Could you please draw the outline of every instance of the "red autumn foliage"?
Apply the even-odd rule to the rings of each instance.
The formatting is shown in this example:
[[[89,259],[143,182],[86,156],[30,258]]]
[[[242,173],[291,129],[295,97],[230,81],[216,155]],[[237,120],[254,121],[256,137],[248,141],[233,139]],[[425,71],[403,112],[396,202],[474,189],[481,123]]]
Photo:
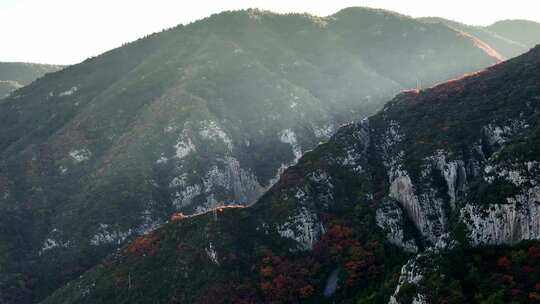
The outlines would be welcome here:
[[[125,247],[124,251],[127,253],[141,256],[144,255],[153,256],[157,254],[159,246],[159,236],[155,233],[150,233],[136,239]]]
[[[540,258],[540,248],[539,248],[535,246],[530,246],[528,250],[528,256],[532,258]]]
[[[360,243],[352,229],[343,225],[332,225],[322,237],[313,250],[310,255],[291,256],[287,254],[283,256],[276,255],[267,249],[258,265],[253,265],[252,270],[258,275],[258,281],[245,284],[230,282],[228,286],[223,285],[215,286],[205,294],[203,303],[296,303],[301,300],[308,300],[314,297],[321,296],[322,290],[315,286],[320,286],[320,279],[325,277],[328,273],[321,273],[321,264],[340,266],[346,279],[342,284],[350,289],[360,288],[366,284],[372,279],[376,279],[383,271],[383,262],[374,254],[380,252],[382,245],[376,242]],[[178,244],[178,250],[183,251],[190,249]]]
[[[497,260],[497,266],[501,268],[506,270],[510,268],[511,266],[511,262],[505,255]]]
[[[376,257],[374,252],[376,248],[381,248],[381,244],[376,242],[372,242],[362,245],[355,236],[351,228],[340,225],[333,225],[321,239],[319,243],[315,246],[314,250],[317,256],[326,258],[335,263],[341,263],[344,267],[347,277],[345,282],[348,287],[358,287],[366,284],[369,280],[374,278],[382,273],[383,263]]]
[[[313,275],[317,273],[319,265],[311,257],[298,258],[293,260],[283,257],[274,255],[268,251],[266,255],[262,260],[262,264],[259,269],[260,281],[259,286],[266,302],[278,302],[283,303],[296,302],[298,298],[310,298],[315,292],[310,280]]]
[[[307,298],[311,297],[314,293],[315,290],[314,287],[310,285],[307,285],[299,289],[300,298]]]

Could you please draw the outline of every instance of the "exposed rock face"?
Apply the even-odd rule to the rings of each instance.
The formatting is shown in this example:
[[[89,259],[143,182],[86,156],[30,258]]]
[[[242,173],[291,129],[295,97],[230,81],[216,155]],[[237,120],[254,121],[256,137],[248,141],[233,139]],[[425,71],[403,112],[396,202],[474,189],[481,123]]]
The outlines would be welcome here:
[[[494,204],[483,206],[466,205],[461,211],[461,215],[462,219],[470,231],[470,236],[471,242],[475,245],[491,245],[514,244],[524,240],[536,240],[540,239],[540,204],[536,201],[529,201],[527,200],[523,203],[499,204]]]
[[[415,253],[419,250],[414,239],[406,239],[404,234],[405,218],[399,205],[396,201],[386,197],[376,212],[376,221],[378,226],[386,233],[386,237],[389,242],[401,248],[407,252]]]
[[[424,278],[423,274],[425,270],[422,268],[426,266],[421,264],[423,260],[425,264],[425,259],[427,258],[427,254],[421,254],[410,260],[402,267],[399,279],[398,284],[393,295],[390,297],[389,304],[396,304],[400,303],[397,299],[399,293],[403,285],[406,284],[419,285]],[[428,303],[423,294],[417,293],[413,298],[412,303],[419,304],[426,304]]]
[[[123,248],[120,254],[112,257],[77,282],[58,291],[45,303],[54,303],[69,298],[80,304],[114,296],[120,289],[131,301],[140,302],[139,294],[159,296],[162,302],[170,301],[171,297],[204,302],[208,290],[231,296],[222,301],[234,302],[235,291],[241,290],[242,296],[253,295],[252,301],[270,302],[279,286],[286,287],[282,295],[293,292],[293,301],[301,296],[319,299],[327,294],[334,299],[355,302],[368,301],[377,295],[381,301],[400,302],[429,303],[435,297],[443,298],[447,295],[431,289],[445,289],[447,281],[456,284],[456,299],[474,303],[476,297],[461,291],[468,279],[463,257],[474,263],[484,244],[514,244],[519,240],[539,240],[538,178],[540,151],[540,47],[521,57],[502,63],[483,72],[421,91],[412,91],[398,96],[376,115],[341,128],[331,139],[300,158],[297,164],[285,170],[279,181],[249,208],[234,209],[217,215],[204,214],[168,224],[158,230],[161,254],[133,256],[131,248],[148,238],[143,237]],[[343,271],[344,282],[350,289],[338,288],[328,293],[305,282],[330,282],[331,272],[337,268]],[[140,274],[136,293],[125,284],[113,290],[110,283],[128,269]],[[293,145],[302,138],[280,127],[272,136],[287,147],[294,160]],[[144,284],[149,276],[159,277],[164,272],[172,277],[161,284]],[[397,288],[388,294],[388,287],[396,278],[390,275],[402,267]],[[476,273],[485,282],[498,274],[483,266],[488,273]],[[538,247],[530,247],[526,254],[535,259],[540,255]],[[223,184],[221,170],[213,174],[212,183]],[[89,294],[83,296],[80,289],[72,286],[95,287]],[[252,293],[244,293],[246,279],[253,282]],[[302,281],[295,294],[288,286]],[[474,248],[463,246],[468,236]],[[505,300],[513,296],[509,286]],[[197,289],[187,288],[193,282],[197,282]],[[532,293],[536,282],[528,282]],[[204,182],[195,191],[203,192]],[[152,246],[142,248],[155,253]],[[209,236],[220,236],[213,239],[210,247]],[[193,140],[198,152],[200,145]],[[189,269],[195,263],[198,269]]]
[[[448,161],[448,156],[442,151],[437,151],[436,155],[430,158],[432,163],[427,165],[422,172],[423,177],[426,177],[430,174],[439,174],[444,181],[448,190],[447,193],[450,205],[453,211],[455,210],[457,201],[462,199],[467,189],[467,174],[464,161],[460,160]]]
[[[200,213],[219,206],[233,204],[248,204],[256,200],[264,192],[264,187],[259,184],[257,179],[252,172],[246,170],[241,167],[237,159],[226,155],[224,159],[217,159],[216,164],[210,167],[209,171],[205,174],[200,183],[190,184],[186,181],[190,175],[186,172],[175,178],[171,181],[170,186],[175,192],[173,196],[173,204],[177,211],[182,211],[191,206],[199,200],[204,201],[195,206],[195,212]],[[224,193],[226,193],[218,198],[216,193]]]
[[[434,243],[445,232],[447,223],[444,207],[446,203],[435,189],[431,186],[434,169],[440,170],[439,167],[445,167],[445,158],[440,151],[441,155],[427,158],[423,160],[422,166],[423,168],[420,180],[415,187],[409,174],[403,166],[404,151],[396,147],[406,139],[406,136],[400,132],[400,126],[398,122],[394,121],[390,121],[388,128],[384,132],[380,144],[382,157],[388,173],[389,183],[388,195],[400,203],[403,208],[424,237]],[[449,176],[453,180],[448,180],[451,184],[448,191],[454,191],[455,176]],[[448,175],[452,175],[449,171]]]
[[[441,237],[440,241],[435,245],[416,255],[405,263],[401,269],[400,276],[395,291],[391,296],[388,303],[393,304],[403,303],[403,299],[400,299],[401,295],[400,292],[404,285],[414,286],[415,293],[412,298],[412,303],[425,304],[432,303],[428,295],[431,292],[425,288],[425,280],[427,280],[429,275],[437,272],[439,267],[437,264],[437,260],[441,252],[456,244],[448,239],[448,235],[446,235]]]
[[[397,119],[388,119],[382,130],[370,125],[371,119],[366,119],[360,123],[349,126],[349,133],[351,144],[344,144],[340,153],[336,153],[328,160],[345,168],[360,178],[366,173],[365,168],[370,166],[368,159],[380,159],[386,169],[388,180],[387,197],[383,198],[376,212],[377,225],[385,231],[388,241],[410,252],[416,252],[418,248],[414,237],[406,238],[404,234],[405,217],[413,223],[422,238],[433,246],[440,243],[449,234],[451,218],[457,214],[466,225],[472,245],[505,244],[513,244],[522,240],[535,240],[540,238],[539,223],[538,163],[534,161],[511,164],[501,154],[515,138],[522,136],[531,129],[531,122],[523,113],[518,111],[519,119],[510,117],[497,124],[490,122],[477,129],[476,135],[470,139],[471,144],[462,156],[452,150],[436,149],[419,158],[415,155],[408,155],[407,145],[416,135],[405,132]],[[495,184],[499,179],[519,188],[518,192],[499,198],[499,203],[490,202],[486,205],[473,200],[479,183]],[[334,185],[330,182],[325,182],[318,187],[316,192],[329,194],[312,200],[327,203],[331,201]],[[414,175],[409,172],[411,167],[406,162],[415,159]],[[305,195],[296,196],[301,201],[305,200]],[[334,140],[339,142],[341,135],[337,134]],[[387,116],[384,111],[379,117]],[[531,107],[530,103],[526,102],[526,107]]]
[[[362,118],[378,110],[385,100],[403,88],[415,86],[418,79],[428,85],[486,67],[499,61],[474,41],[441,24],[429,24],[384,11],[357,8],[322,18],[306,15],[280,15],[254,10],[219,14],[192,24],[164,31],[50,75],[16,92],[0,103],[0,178],[7,189],[0,198],[0,231],[14,231],[14,236],[0,238],[0,268],[16,258],[25,260],[9,270],[6,290],[20,290],[20,273],[39,290],[73,278],[125,240],[152,229],[169,219],[174,212],[201,213],[217,206],[254,203],[287,167],[300,161],[302,153],[312,150],[340,124]],[[306,158],[297,177],[289,173],[277,187],[289,189],[276,196],[284,203],[278,217],[265,222],[269,237],[280,236],[308,252],[324,233],[329,210],[355,206],[376,212],[383,197],[395,199],[402,211],[382,210],[378,219],[394,226],[387,232],[392,242],[413,250],[399,218],[412,222],[420,237],[414,243],[436,243],[449,229],[450,214],[459,206],[472,174],[462,172],[474,158],[442,144],[438,137],[456,126],[470,129],[458,116],[449,126],[438,126],[445,118],[429,121],[436,113],[420,99],[425,93],[439,96],[433,101],[447,113],[469,113],[458,102],[467,95],[455,96],[465,82],[457,81],[428,91],[412,91],[397,98],[394,105],[372,119],[342,128],[318,159]],[[487,159],[518,132],[507,131],[491,109],[482,109],[481,125],[470,128]],[[409,101],[423,107],[416,118],[407,117],[411,112],[398,110]],[[55,279],[36,277],[29,262],[48,273]],[[444,138],[449,144],[470,145],[459,138]],[[500,101],[498,96],[481,87],[473,89]],[[422,140],[426,151],[410,151]],[[62,238],[49,235],[53,228],[62,231]],[[64,260],[66,272],[55,268],[59,260]],[[416,136],[425,131],[440,130],[436,135]],[[521,121],[527,118],[511,113],[508,118]],[[476,131],[485,126],[484,140]],[[505,94],[514,94],[513,87],[505,87]],[[376,229],[372,218],[362,219]],[[472,99],[476,106],[490,106]],[[211,258],[214,251],[205,243]],[[56,281],[50,285],[39,280]]]
[[[503,166],[492,167],[485,162],[483,180],[491,185],[496,179],[502,179],[522,189],[520,193],[503,198],[503,202],[497,204],[479,205],[468,203],[463,206],[463,200],[467,201],[467,191],[470,186],[467,181],[467,170],[465,166],[466,161],[471,163],[475,160],[459,160],[447,161],[443,151],[438,151],[437,155],[424,159],[419,180],[415,185],[406,171],[397,170],[393,172],[395,177],[390,181],[389,196],[398,201],[407,212],[412,221],[423,235],[434,244],[442,234],[447,233],[450,214],[455,210],[459,210],[461,217],[469,229],[471,238],[475,245],[490,244],[512,244],[519,241],[536,239],[540,238],[538,211],[540,199],[537,178],[529,174],[525,175],[515,170],[507,169]],[[531,162],[521,166],[534,172],[534,166]],[[443,182],[442,190],[437,189],[435,177]],[[499,140],[490,142],[494,145],[502,145],[502,141],[499,136]],[[474,171],[468,174],[474,175]]]
[[[422,235],[433,244],[443,235],[448,232],[448,222],[452,213],[459,212],[470,230],[471,239],[475,245],[490,244],[510,244],[523,240],[537,239],[540,237],[538,229],[538,183],[535,175],[537,171],[536,162],[506,165],[496,152],[504,149],[506,144],[529,128],[529,124],[522,120],[509,119],[507,123],[500,126],[488,124],[482,128],[477,141],[483,142],[483,146],[479,148],[471,147],[471,158],[463,159],[450,158],[449,153],[438,149],[434,155],[422,159],[419,166],[422,169],[414,182],[402,165],[404,156],[402,151],[390,153],[394,146],[405,140],[406,136],[399,133],[399,125],[391,120],[389,128],[385,131],[381,146],[384,160],[389,172],[389,196],[399,202]],[[502,198],[502,203],[485,206],[471,205],[469,195],[470,183],[478,178],[489,184],[500,179],[522,189],[520,193]]]
[[[470,231],[471,242],[476,245],[487,244],[513,244],[523,240],[534,240],[540,238],[540,189],[538,179],[539,166],[537,160],[520,163],[509,163],[505,162],[487,165],[483,171],[483,180],[489,185],[500,183],[505,183],[518,189],[500,198],[504,201],[500,203],[487,202],[480,205],[466,204],[461,211],[461,218]]]
[[[299,249],[306,250],[312,249],[314,244],[319,240],[320,236],[324,233],[324,229],[323,225],[317,217],[317,215],[311,211],[305,208],[301,208],[298,214],[288,218],[286,222],[277,228],[278,233],[283,237],[296,241],[299,246]]]
[[[392,182],[389,191],[389,195],[400,203],[407,212],[413,222],[423,235],[433,242],[435,242],[440,235],[445,232],[446,226],[446,217],[444,217],[443,203],[439,199],[429,195],[429,193],[419,196],[416,195],[416,191],[412,182],[412,181],[406,172],[399,172],[399,175]]]

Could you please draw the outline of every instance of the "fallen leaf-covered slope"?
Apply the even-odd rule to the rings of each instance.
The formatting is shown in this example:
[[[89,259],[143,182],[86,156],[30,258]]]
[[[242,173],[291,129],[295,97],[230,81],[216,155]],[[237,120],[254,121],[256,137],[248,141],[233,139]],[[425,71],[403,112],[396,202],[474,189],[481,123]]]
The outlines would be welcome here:
[[[0,62],[0,99],[7,97],[12,92],[21,87],[29,84],[33,81],[41,77],[47,73],[56,72],[64,67],[57,65],[50,65],[29,63],[11,62]]]
[[[226,208],[193,217],[176,216],[163,227],[128,244],[78,279],[53,294],[45,303],[143,303],[147,302],[240,303],[278,302],[285,303],[357,303],[362,301],[372,303],[443,303],[481,303],[488,300],[534,302],[538,295],[535,283],[540,273],[537,241],[540,237],[538,174],[539,166],[540,46],[526,54],[478,73],[425,90],[405,92],[399,95],[374,116],[342,128],[327,143],[304,155],[296,165],[286,170],[278,182],[253,206],[245,208]],[[515,248],[508,247],[527,240]],[[399,273],[399,267],[409,258]]]
[[[474,41],[443,25],[427,24],[386,11],[352,8],[324,18],[298,14],[282,15],[254,10],[222,13],[200,21],[155,34],[47,76],[19,90],[0,104],[0,239],[0,295],[12,302],[23,303],[42,298],[66,281],[78,275],[127,239],[155,228],[176,212],[195,213],[224,204],[248,204],[254,202],[285,168],[318,143],[327,139],[341,123],[372,113],[388,98],[403,88],[434,83],[488,66],[498,61],[475,46]]]

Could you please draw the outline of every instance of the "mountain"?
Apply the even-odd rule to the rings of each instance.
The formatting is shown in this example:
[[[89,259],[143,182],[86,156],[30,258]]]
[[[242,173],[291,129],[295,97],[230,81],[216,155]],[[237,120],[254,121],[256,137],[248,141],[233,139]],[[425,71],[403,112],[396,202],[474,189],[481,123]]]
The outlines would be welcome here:
[[[528,51],[532,47],[527,47],[520,43],[499,35],[489,30],[488,28],[480,26],[473,26],[441,18],[430,17],[428,18],[421,18],[420,20],[430,23],[441,23],[464,34],[465,35],[473,38],[478,44],[490,49],[495,53],[497,57],[502,59],[511,58],[522,54]]]
[[[11,92],[23,86],[19,84],[20,83],[14,81],[10,81],[0,80],[0,97],[3,98],[7,97]]]
[[[401,93],[376,114],[359,122],[342,127],[328,142],[305,154],[296,165],[287,169],[276,184],[253,206],[221,208],[196,216],[175,215],[167,225],[127,244],[79,278],[53,294],[45,303],[389,303],[536,303],[540,297],[538,282],[540,275],[540,162],[540,45],[526,54],[478,73],[424,90]]]
[[[510,39],[519,43],[529,48],[539,43],[540,31],[540,23],[535,22],[526,20],[503,20],[495,23],[487,28],[489,30],[503,37]]]
[[[81,274],[128,239],[155,229],[176,212],[199,213],[221,205],[247,205],[256,201],[276,180],[286,167],[296,162],[302,154],[328,138],[341,124],[373,113],[397,92],[420,84],[429,85],[475,71],[500,61],[475,44],[474,40],[441,24],[428,24],[391,12],[351,7],[326,18],[297,14],[281,15],[255,10],[227,12],[184,26],[157,33],[44,77],[18,90],[0,104],[0,290],[0,297],[7,303],[25,303],[42,299],[55,289]]]
[[[11,92],[21,87],[29,84],[33,81],[47,73],[56,72],[64,67],[57,65],[49,65],[29,63],[4,62],[0,62],[0,99],[7,97]]]
[[[501,21],[489,26],[473,26],[464,24],[450,20],[434,17],[420,18],[419,20],[430,23],[442,23],[454,29],[475,40],[478,46],[484,48],[487,52],[491,52],[495,56],[502,60],[513,58],[526,52],[540,42],[540,24],[530,21]]]

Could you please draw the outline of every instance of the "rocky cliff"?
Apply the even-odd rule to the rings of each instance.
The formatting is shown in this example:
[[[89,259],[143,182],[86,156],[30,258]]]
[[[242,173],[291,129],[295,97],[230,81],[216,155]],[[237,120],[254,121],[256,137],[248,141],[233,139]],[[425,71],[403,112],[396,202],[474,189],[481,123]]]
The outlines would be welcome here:
[[[387,11],[351,8],[325,18],[301,14],[281,15],[255,10],[222,13],[196,22],[157,33],[44,77],[28,86],[22,88],[0,103],[0,257],[2,296],[19,303],[41,299],[57,287],[80,274],[127,240],[150,231],[162,224],[175,212],[198,213],[223,205],[247,205],[255,202],[289,165],[294,164],[302,154],[329,138],[341,124],[373,113],[390,97],[404,88],[432,84],[489,66],[499,60],[476,45],[473,40],[441,24],[428,24]],[[323,231],[314,223],[320,218],[307,210],[290,220],[305,225],[312,235],[304,239],[308,248]],[[296,235],[290,224],[283,223],[280,229],[282,235]]]
[[[374,116],[341,128],[329,141],[303,156],[296,165],[287,169],[276,184],[249,208],[223,208],[201,215],[175,220],[164,227],[125,246],[79,279],[56,292],[46,303],[108,303],[114,300],[127,303],[161,302],[227,303],[231,302],[380,303],[482,303],[486,301],[514,301],[534,303],[539,297],[535,283],[540,273],[537,176],[539,151],[540,51],[539,46],[526,54],[478,73],[424,90],[404,92],[390,102]]]

